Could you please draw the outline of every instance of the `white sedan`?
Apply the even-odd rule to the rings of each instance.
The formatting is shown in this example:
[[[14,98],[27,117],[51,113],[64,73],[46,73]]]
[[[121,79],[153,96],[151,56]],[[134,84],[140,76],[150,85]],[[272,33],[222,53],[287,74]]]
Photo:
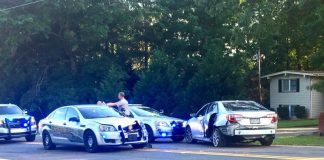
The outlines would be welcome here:
[[[140,122],[132,118],[123,117],[121,113],[111,108],[105,106],[91,105],[75,105],[73,106],[65,106],[57,109],[44,119],[39,122],[39,132],[42,137],[43,145],[46,150],[54,149],[58,145],[84,145],[85,149],[90,153],[95,152],[102,146],[130,145],[134,148],[143,148],[148,144],[147,132],[144,125]]]

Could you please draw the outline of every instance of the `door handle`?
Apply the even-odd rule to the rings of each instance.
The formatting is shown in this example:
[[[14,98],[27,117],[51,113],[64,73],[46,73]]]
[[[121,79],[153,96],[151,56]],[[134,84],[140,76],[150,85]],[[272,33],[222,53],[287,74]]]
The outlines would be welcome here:
[[[63,125],[66,125],[66,123],[63,123]]]
[[[48,123],[52,124],[52,121],[51,121]]]

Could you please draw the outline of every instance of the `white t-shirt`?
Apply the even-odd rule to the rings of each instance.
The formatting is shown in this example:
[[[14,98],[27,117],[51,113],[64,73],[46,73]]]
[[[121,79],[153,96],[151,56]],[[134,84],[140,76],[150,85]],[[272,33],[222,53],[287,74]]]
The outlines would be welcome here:
[[[130,113],[128,105],[128,101],[124,98],[120,100],[121,101],[116,102],[117,106],[120,111],[123,111],[123,109],[125,113],[128,117],[130,114]]]

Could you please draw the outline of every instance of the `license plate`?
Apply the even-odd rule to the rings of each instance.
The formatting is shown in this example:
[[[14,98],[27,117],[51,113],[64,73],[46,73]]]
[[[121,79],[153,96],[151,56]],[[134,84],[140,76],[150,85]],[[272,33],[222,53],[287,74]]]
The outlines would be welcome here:
[[[250,119],[250,123],[253,124],[260,124],[260,119],[258,118],[252,118],[254,119]]]
[[[137,134],[128,134],[128,140],[131,141],[137,141]]]
[[[13,133],[23,133],[28,131],[24,128],[18,128],[16,129],[12,129],[10,130],[12,134]]]

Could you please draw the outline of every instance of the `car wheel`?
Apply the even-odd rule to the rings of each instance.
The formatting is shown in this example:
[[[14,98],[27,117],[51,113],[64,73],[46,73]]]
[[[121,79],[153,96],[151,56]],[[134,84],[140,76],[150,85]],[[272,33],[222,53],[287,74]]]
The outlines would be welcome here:
[[[99,148],[95,134],[91,131],[86,131],[86,133],[84,135],[84,142],[85,150],[90,153],[94,153],[98,151],[99,149]]]
[[[262,146],[271,146],[273,142],[274,139],[269,137],[266,137],[259,140],[259,142],[260,142]]]
[[[183,141],[184,137],[182,136],[173,136],[175,137],[171,137],[172,141],[175,142],[179,142]]]
[[[213,131],[213,133],[211,137],[212,142],[214,147],[222,147],[226,146],[226,140],[222,133],[221,133],[219,129],[215,128]]]
[[[27,142],[31,142],[35,141],[36,137],[36,135],[28,135],[30,136],[26,136],[25,138]]]
[[[56,146],[52,141],[50,134],[46,131],[44,131],[42,137],[43,146],[45,150],[51,150],[56,148]]]
[[[145,125],[148,135],[148,142],[150,142],[150,143],[155,141],[155,139],[153,131],[150,126],[146,125]]]
[[[193,138],[192,134],[191,129],[188,125],[185,130],[185,137],[184,138],[187,143],[195,143],[198,142],[194,139]]]
[[[131,146],[135,149],[142,149],[148,144],[145,143],[143,144],[132,144]]]
[[[5,141],[9,141],[13,138],[7,137],[3,139],[7,140]]]

